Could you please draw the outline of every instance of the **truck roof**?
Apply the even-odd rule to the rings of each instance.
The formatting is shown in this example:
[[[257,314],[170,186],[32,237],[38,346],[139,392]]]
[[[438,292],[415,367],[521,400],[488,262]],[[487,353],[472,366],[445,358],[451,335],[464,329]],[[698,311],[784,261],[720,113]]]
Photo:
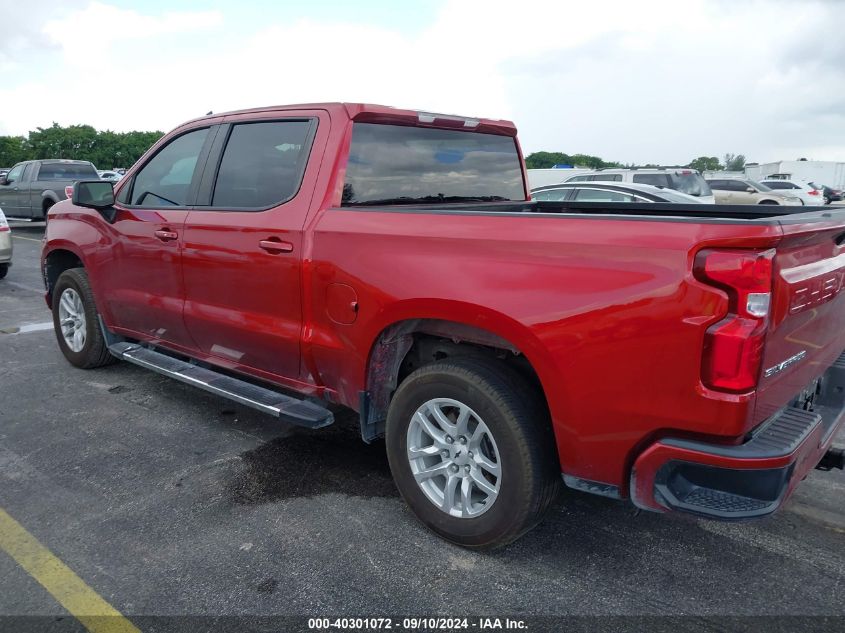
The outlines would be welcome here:
[[[238,115],[271,112],[316,109],[326,110],[331,115],[345,116],[354,121],[362,122],[399,124],[466,129],[466,130],[512,136],[516,136],[517,130],[513,121],[437,113],[421,110],[402,109],[383,105],[360,103],[325,102],[259,107],[211,114],[188,121],[185,125],[208,119]]]

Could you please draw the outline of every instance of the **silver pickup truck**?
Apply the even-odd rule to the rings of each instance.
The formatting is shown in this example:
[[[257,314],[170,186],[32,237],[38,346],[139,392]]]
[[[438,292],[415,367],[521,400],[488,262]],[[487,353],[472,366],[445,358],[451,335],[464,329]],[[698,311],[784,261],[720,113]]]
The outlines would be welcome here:
[[[26,161],[17,164],[6,174],[0,177],[0,206],[8,217],[38,220],[45,218],[47,212],[53,204],[67,198],[65,188],[80,180],[92,180],[100,179],[92,163],[85,161],[51,159]]]

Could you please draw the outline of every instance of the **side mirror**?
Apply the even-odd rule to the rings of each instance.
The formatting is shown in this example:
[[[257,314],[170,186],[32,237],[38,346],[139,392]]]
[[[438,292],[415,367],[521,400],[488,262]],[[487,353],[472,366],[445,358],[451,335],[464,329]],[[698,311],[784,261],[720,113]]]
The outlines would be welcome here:
[[[756,189],[753,187],[750,186],[746,188],[746,192],[749,193],[756,193]]]
[[[0,176],[0,185],[4,186],[9,184],[8,180],[6,176],[7,175],[4,175]]]
[[[113,186],[112,182],[99,180],[97,181],[80,181],[74,184],[73,189],[72,201],[74,205],[100,210],[106,209],[113,206],[115,201]]]
[[[73,186],[72,201],[74,205],[93,209],[99,212],[110,222],[114,222],[115,210],[113,207],[115,200],[113,183],[108,181],[97,180],[95,181],[82,181],[76,182]]]

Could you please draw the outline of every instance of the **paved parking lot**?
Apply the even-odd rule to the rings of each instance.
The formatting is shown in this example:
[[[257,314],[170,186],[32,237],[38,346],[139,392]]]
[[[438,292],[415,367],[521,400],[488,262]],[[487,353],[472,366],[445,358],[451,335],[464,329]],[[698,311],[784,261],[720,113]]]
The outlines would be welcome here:
[[[224,616],[285,614],[339,616],[454,615],[694,615],[697,629],[723,630],[717,615],[824,615],[845,618],[845,473],[813,471],[781,514],[755,523],[729,524],[637,513],[627,504],[572,492],[561,497],[545,523],[517,543],[496,553],[472,553],[446,544],[419,526],[393,487],[382,446],[360,443],[352,416],[342,415],[334,427],[316,432],[290,428],[260,414],[124,363],[90,372],[71,368],[58,351],[43,298],[38,268],[40,225],[14,226],[14,264],[0,290],[0,507],[108,603],[143,629],[144,615]],[[7,554],[0,552],[0,615],[49,615],[66,619],[68,630],[83,630],[51,594]]]

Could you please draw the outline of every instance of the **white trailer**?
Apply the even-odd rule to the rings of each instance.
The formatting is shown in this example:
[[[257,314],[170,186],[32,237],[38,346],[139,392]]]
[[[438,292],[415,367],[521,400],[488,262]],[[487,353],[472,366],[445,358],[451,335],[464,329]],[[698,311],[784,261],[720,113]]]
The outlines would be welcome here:
[[[755,163],[747,164],[745,168],[746,177],[755,180],[761,180],[774,177],[790,180],[801,180],[838,189],[845,188],[845,162],[827,161],[805,161],[793,160],[767,163]]]
[[[527,169],[527,173],[529,184],[529,188],[532,189],[543,186],[563,183],[570,177],[582,173],[595,171],[589,168],[574,167],[570,168]]]

